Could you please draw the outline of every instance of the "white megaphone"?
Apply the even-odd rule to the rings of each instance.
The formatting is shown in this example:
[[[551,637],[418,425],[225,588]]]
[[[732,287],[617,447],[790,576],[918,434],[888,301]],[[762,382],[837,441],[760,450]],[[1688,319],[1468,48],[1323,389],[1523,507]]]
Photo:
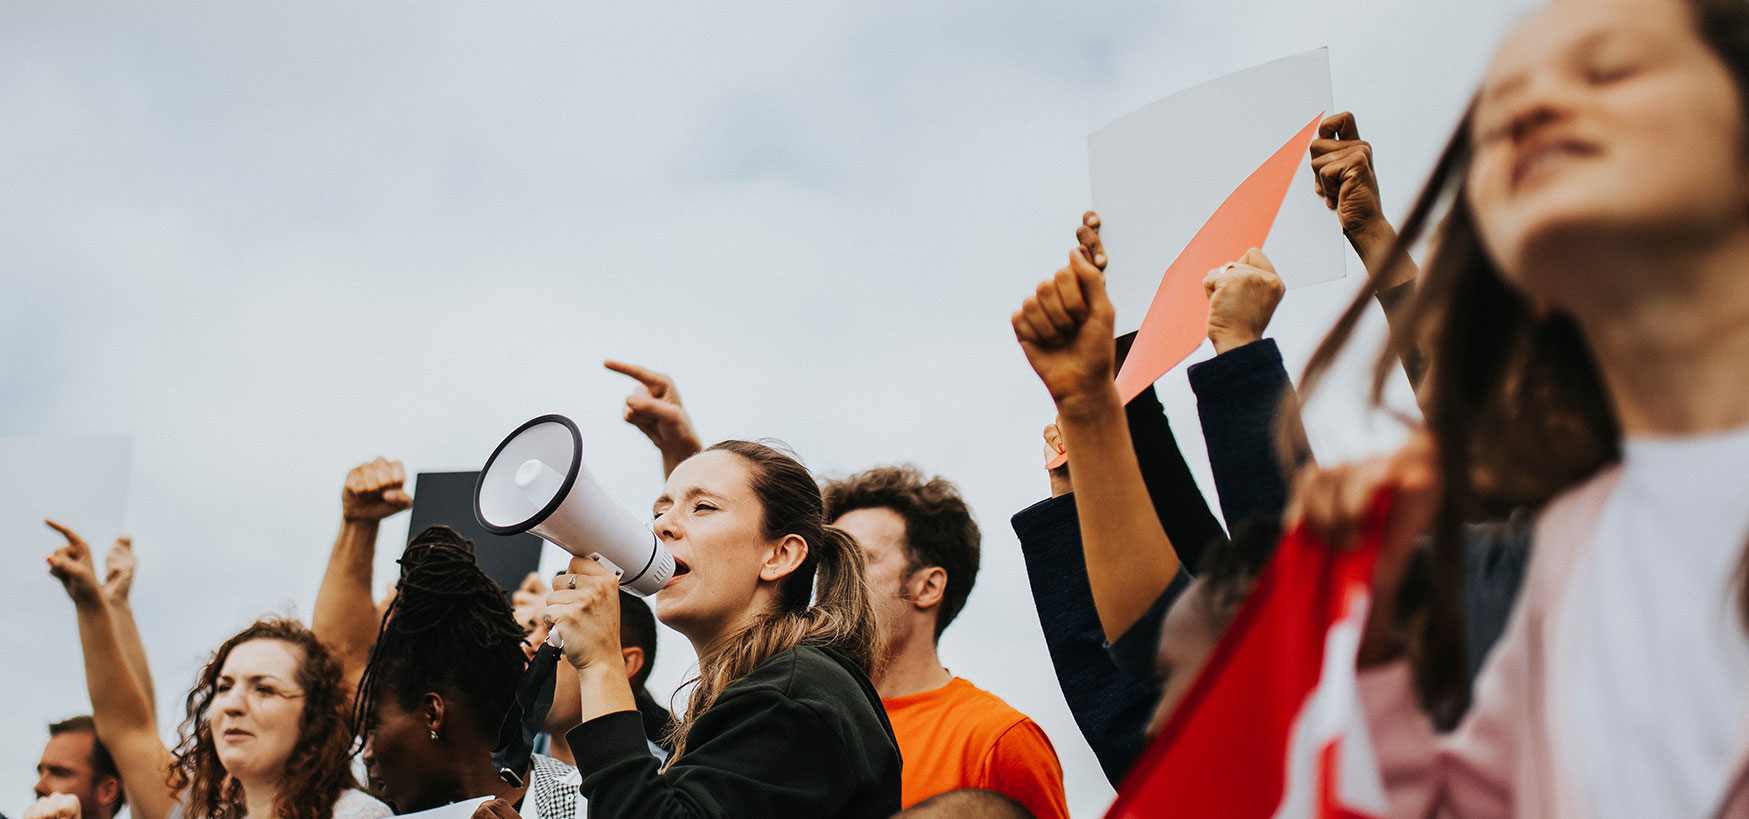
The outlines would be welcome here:
[[[494,534],[508,535],[531,532],[577,556],[592,558],[616,573],[623,588],[641,596],[652,596],[671,579],[675,565],[672,555],[652,531],[606,495],[583,464],[580,434],[575,424],[563,415],[544,415],[521,425],[499,445],[480,472],[475,491],[475,513],[479,523]]]

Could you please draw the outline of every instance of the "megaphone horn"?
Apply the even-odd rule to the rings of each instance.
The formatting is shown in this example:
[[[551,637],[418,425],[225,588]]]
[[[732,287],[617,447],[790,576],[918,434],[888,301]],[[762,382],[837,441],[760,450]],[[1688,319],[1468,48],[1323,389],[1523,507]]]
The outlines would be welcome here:
[[[577,556],[593,558],[614,571],[625,589],[641,596],[652,596],[673,576],[674,559],[653,532],[606,495],[583,462],[579,429],[570,419],[555,413],[534,418],[517,428],[497,447],[480,472],[475,491],[475,516],[483,527],[497,535],[531,532]]]

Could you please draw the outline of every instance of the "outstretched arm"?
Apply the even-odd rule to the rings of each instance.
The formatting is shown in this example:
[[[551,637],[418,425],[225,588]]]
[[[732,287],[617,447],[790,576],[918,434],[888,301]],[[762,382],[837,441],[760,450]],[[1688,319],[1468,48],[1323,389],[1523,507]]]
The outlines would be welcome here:
[[[343,519],[317,596],[310,628],[340,659],[346,684],[355,687],[368,663],[369,654],[380,629],[381,617],[371,595],[375,544],[381,519],[411,507],[412,497],[404,490],[405,472],[401,462],[379,458],[351,469],[346,478],[342,494]]]
[[[149,667],[130,601],[131,587],[135,573],[136,561],[130,537],[123,536],[117,538],[106,556],[104,581],[101,590],[110,610],[130,672],[134,675],[152,708],[149,712],[155,721],[155,691]]]
[[[1111,341],[1115,312],[1105,292],[1104,275],[1088,254],[1085,240],[1070,256],[1069,264],[1041,285],[1010,321],[1026,356],[1056,404],[1079,516],[1090,584],[1100,622],[1108,640],[1116,639],[1152,605],[1179,571],[1179,560],[1158,520],[1131,443],[1127,419],[1114,382],[1115,351]]]
[[[97,736],[115,760],[132,810],[143,819],[166,819],[176,799],[166,780],[172,756],[157,734],[152,704],[135,675],[128,672],[128,664],[111,611],[98,584],[90,548],[75,532],[56,522],[44,521],[64,536],[68,542],[48,558],[51,574],[60,580],[75,606],[87,682]]]

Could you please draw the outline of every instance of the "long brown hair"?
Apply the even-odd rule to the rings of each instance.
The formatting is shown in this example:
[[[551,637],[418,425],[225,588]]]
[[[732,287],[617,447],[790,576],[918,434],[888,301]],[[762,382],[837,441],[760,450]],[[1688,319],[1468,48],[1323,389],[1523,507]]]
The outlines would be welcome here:
[[[821,492],[808,470],[791,456],[766,444],[735,440],[718,443],[705,451],[724,451],[738,456],[749,465],[749,483],[763,510],[762,535],[771,541],[794,533],[807,543],[808,553],[800,566],[780,581],[778,606],[742,629],[714,642],[699,659],[699,673],[683,718],[677,721],[672,732],[674,752],[669,758],[669,765],[684,753],[687,735],[698,717],[710,708],[726,687],[772,656],[800,645],[830,646],[844,653],[869,674],[875,673],[881,639],[867,585],[863,553],[854,538],[839,528],[826,525]]]
[[[1473,102],[1439,159],[1385,264],[1374,266],[1382,273],[1396,269],[1439,211],[1445,213],[1412,300],[1374,364],[1369,398],[1380,407],[1386,381],[1400,356],[1426,351],[1430,365],[1418,396],[1427,428],[1437,441],[1444,488],[1434,523],[1429,563],[1432,599],[1412,651],[1420,699],[1438,724],[1451,725],[1467,706],[1462,600],[1462,526],[1484,506],[1539,506],[1619,458],[1620,429],[1594,359],[1575,322],[1561,314],[1542,314],[1508,282],[1483,248],[1465,182],[1472,154]],[[1698,34],[1729,68],[1745,111],[1749,113],[1749,3],[1742,0],[1687,0]],[[1380,286],[1380,276],[1370,277],[1310,359],[1300,384],[1308,394],[1330,369]],[[1749,579],[1747,575],[1740,594],[1744,617],[1749,622]]]
[[[328,819],[342,790],[357,786],[349,768],[350,727],[348,721],[349,693],[344,685],[339,663],[314,634],[294,619],[263,618],[225,642],[211,657],[186,700],[187,719],[182,723],[168,778],[171,788],[185,793],[189,816],[204,819],[241,819],[246,813],[241,784],[228,776],[217,756],[209,716],[218,679],[230,652],[239,645],[255,640],[277,640],[300,648],[303,656],[295,680],[304,691],[298,741],[287,764],[274,805],[275,819]]]

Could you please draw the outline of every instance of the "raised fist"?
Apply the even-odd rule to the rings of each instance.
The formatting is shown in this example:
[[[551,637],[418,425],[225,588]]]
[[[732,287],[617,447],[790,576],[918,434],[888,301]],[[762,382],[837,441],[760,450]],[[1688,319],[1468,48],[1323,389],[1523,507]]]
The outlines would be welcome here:
[[[1243,259],[1213,270],[1205,278],[1203,284],[1210,303],[1207,327],[1208,336],[1219,354],[1261,339],[1286,288],[1269,261],[1259,249],[1250,249]]]
[[[343,518],[349,521],[376,521],[402,511],[412,506],[412,497],[404,490],[405,472],[401,463],[379,457],[372,461],[355,467],[347,474],[342,495]]]

